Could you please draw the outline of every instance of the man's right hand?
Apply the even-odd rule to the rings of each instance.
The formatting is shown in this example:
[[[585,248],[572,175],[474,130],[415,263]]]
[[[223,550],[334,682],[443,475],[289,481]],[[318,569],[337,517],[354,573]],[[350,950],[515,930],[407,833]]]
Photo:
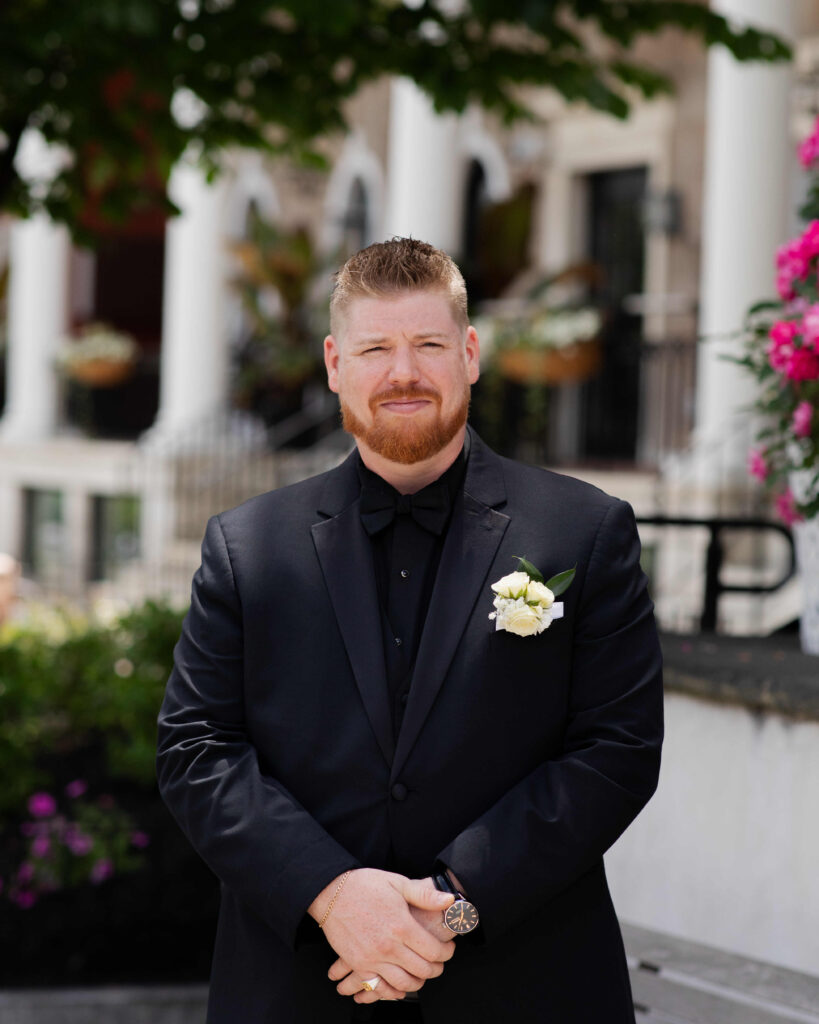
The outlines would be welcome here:
[[[358,1001],[373,1001],[377,999],[401,999],[406,992],[418,990],[426,980],[441,975],[444,963],[454,954],[454,944],[430,933],[426,925],[413,917],[412,909],[441,914],[454,899],[451,895],[438,892],[428,879],[410,880],[400,874],[362,867],[350,873],[324,925],[325,935],[343,963],[340,968],[335,963],[329,974],[333,980],[341,979],[338,989],[341,994],[352,995],[361,991],[361,981],[377,976],[382,979],[375,993],[362,993]],[[335,892],[340,879],[335,879],[318,896],[307,910],[317,921],[321,920]]]

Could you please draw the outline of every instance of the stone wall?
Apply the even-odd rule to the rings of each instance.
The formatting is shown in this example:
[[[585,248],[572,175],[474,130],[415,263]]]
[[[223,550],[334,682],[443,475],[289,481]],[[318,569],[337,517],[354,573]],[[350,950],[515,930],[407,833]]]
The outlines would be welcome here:
[[[650,804],[607,856],[607,868],[615,904],[622,920],[819,976],[819,687],[819,658],[798,654],[792,639],[666,638],[666,740],[659,788]]]

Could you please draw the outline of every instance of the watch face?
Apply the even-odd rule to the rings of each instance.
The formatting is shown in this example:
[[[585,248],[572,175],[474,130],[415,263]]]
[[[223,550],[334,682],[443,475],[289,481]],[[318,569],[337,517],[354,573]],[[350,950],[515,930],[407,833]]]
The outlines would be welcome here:
[[[465,900],[456,900],[444,913],[444,923],[450,930],[459,934],[470,932],[477,926],[479,919],[478,913],[474,905]]]

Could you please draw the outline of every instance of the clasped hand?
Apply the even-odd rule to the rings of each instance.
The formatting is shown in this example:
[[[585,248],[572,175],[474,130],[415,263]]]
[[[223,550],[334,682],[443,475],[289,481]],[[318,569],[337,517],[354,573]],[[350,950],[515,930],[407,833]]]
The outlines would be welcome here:
[[[409,879],[400,874],[363,867],[351,872],[324,926],[324,932],[330,944],[339,956],[328,972],[329,979],[336,981],[339,994],[353,996],[356,1002],[373,1002],[379,999],[403,999],[407,992],[419,990],[428,979],[440,976],[443,966],[454,954],[454,934],[443,925],[443,912],[453,901],[453,897],[436,889],[431,879]],[[336,886],[336,879],[317,898],[309,909],[314,918],[324,911]],[[377,977],[381,979],[375,992],[362,991],[363,981]]]

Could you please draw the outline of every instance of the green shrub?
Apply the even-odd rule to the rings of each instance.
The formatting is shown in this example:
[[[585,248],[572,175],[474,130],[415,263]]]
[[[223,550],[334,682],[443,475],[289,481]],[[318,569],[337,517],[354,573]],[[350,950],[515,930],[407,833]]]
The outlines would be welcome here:
[[[32,791],[60,782],[59,764],[83,751],[98,751],[104,775],[110,780],[123,779],[147,788],[153,786],[156,718],[172,662],[173,648],[180,632],[184,611],[151,600],[105,624],[66,612],[55,612],[40,622],[5,628],[0,635],[0,779],[0,824],[19,815]]]

